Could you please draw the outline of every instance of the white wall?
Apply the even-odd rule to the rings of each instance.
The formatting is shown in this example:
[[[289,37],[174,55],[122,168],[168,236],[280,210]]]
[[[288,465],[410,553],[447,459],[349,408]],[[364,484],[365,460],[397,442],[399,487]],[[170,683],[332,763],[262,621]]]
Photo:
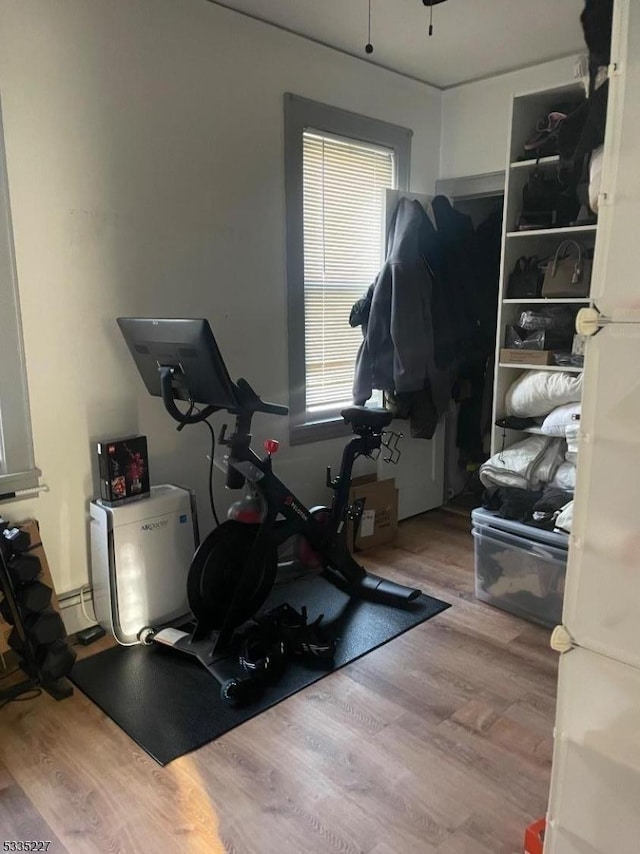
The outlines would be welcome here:
[[[442,127],[440,177],[444,178],[483,174],[503,170],[506,164],[508,127],[512,95],[574,82],[574,73],[577,57],[569,57],[446,90],[442,96]]]
[[[0,11],[0,83],[37,463],[52,491],[36,500],[2,507],[9,519],[38,517],[58,591],[74,588],[87,580],[87,503],[95,490],[91,441],[99,436],[139,430],[149,435],[153,482],[174,481],[197,487],[203,529],[208,531],[210,518],[206,500],[207,433],[200,426],[176,433],[159,400],[147,397],[113,319],[120,314],[209,317],[233,377],[245,375],[266,399],[287,401],[287,369],[282,96],[287,91],[413,128],[412,185],[416,191],[431,192],[437,175],[440,143],[440,94],[430,88],[250,20],[201,0],[3,0]],[[342,442],[334,441],[287,449],[285,420],[259,416],[254,427],[257,440],[273,435],[286,443],[277,461],[278,472],[308,501],[326,500],[324,465],[338,465]],[[222,480],[218,474],[215,489],[223,505]]]

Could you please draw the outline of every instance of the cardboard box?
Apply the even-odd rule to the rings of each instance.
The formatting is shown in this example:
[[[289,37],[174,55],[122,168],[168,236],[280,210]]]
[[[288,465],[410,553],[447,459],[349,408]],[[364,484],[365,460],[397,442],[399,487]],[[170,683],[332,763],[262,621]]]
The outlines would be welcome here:
[[[46,556],[44,548],[41,541],[38,524],[36,520],[32,519],[16,526],[29,533],[31,546],[40,544],[28,553],[35,556],[40,560],[41,572],[37,579],[52,589],[51,607],[60,613],[60,607],[51,576],[50,568]],[[7,640],[12,628],[0,616],[0,652],[5,654],[9,649]]]
[[[359,530],[355,545],[355,550],[362,550],[394,542],[397,534],[398,516],[398,492],[393,478],[380,481],[375,475],[366,475],[352,480],[350,492],[350,504],[360,499],[364,499],[364,507]],[[347,533],[349,547],[353,552],[353,523],[349,521]]]
[[[553,364],[553,355],[551,351],[545,350],[532,350],[510,349],[502,348],[500,351],[500,362],[514,364],[549,365]]]

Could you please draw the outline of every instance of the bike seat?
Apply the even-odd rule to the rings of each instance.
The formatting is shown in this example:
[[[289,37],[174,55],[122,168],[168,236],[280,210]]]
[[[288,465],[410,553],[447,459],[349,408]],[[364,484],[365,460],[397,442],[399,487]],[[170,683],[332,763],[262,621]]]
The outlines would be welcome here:
[[[373,430],[380,430],[390,424],[393,419],[393,414],[386,409],[376,408],[370,408],[363,406],[353,406],[342,410],[341,414],[345,422],[350,424],[355,428],[369,428]]]

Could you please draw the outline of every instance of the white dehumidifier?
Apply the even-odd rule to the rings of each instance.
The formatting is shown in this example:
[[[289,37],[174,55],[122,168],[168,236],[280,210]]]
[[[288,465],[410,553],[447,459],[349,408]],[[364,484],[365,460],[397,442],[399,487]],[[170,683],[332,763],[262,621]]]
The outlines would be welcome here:
[[[95,618],[105,630],[111,632],[120,644],[131,645],[138,643],[138,631],[147,626],[159,626],[190,615],[187,597],[187,575],[198,541],[195,496],[189,490],[173,485],[151,486],[150,497],[119,506],[106,506],[101,500],[91,501],[90,508],[91,569]]]

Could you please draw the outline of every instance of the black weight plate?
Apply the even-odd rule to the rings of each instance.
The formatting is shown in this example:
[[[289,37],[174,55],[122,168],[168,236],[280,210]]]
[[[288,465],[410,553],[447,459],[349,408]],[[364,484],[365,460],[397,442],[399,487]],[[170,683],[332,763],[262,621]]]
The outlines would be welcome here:
[[[248,593],[238,605],[232,628],[250,619],[264,602],[274,582],[277,569],[277,552],[272,543],[266,546],[257,560],[247,570],[247,561],[258,533],[260,526],[228,520],[209,534],[199,547],[191,563],[187,583],[188,600],[192,612],[197,619],[211,629],[221,629],[227,617],[234,593],[245,571],[251,574],[244,580]]]

